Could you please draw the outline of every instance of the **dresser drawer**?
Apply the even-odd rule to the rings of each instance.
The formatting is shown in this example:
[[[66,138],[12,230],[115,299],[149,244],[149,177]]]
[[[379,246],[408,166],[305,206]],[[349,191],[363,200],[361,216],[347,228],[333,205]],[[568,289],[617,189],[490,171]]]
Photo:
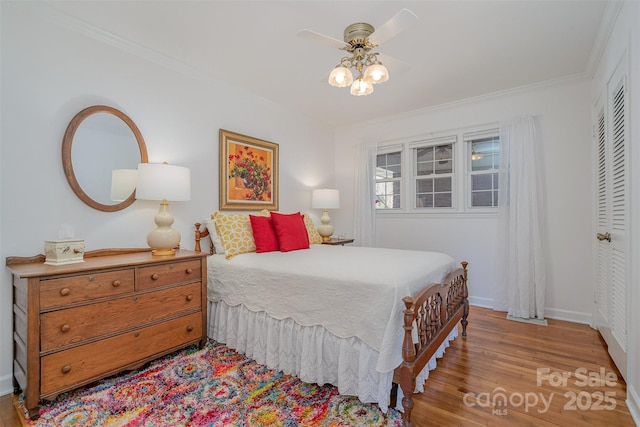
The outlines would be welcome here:
[[[183,313],[201,309],[201,282],[181,286],[128,296],[83,306],[43,313],[41,317],[41,351],[46,351],[85,341],[97,337],[135,328]]]
[[[42,357],[41,362],[41,382],[40,395],[44,396],[54,394],[89,382],[94,379],[119,371],[127,365],[136,363],[164,351],[178,347],[192,341],[202,339],[202,313],[196,313],[159,324],[89,344]]]
[[[169,263],[146,267],[141,267],[136,269],[137,279],[137,290],[142,290],[177,283],[197,280],[201,278],[201,260],[192,260],[188,261]]]
[[[40,291],[40,306],[41,310],[64,306],[74,303],[132,292],[134,291],[134,280],[135,274],[133,269],[122,270],[100,273],[96,273],[45,280],[41,282]]]

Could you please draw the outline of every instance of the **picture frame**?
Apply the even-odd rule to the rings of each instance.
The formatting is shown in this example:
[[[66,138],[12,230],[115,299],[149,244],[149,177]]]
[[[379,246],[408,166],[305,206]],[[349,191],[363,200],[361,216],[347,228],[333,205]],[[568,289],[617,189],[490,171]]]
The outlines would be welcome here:
[[[278,165],[279,145],[275,143],[226,130],[220,128],[219,137],[219,210],[278,210],[279,193],[278,188],[278,178],[279,174]]]

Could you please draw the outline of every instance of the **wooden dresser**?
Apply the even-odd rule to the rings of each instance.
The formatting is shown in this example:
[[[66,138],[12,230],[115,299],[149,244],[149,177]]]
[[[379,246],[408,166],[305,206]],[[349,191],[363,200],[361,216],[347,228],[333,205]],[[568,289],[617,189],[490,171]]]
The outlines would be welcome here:
[[[104,250],[86,254],[84,263],[56,266],[44,265],[44,257],[23,258],[15,257],[7,258],[7,267],[13,275],[14,373],[14,386],[17,392],[23,390],[26,408],[32,417],[37,417],[40,399],[51,399],[63,392],[124,370],[134,369],[153,359],[192,344],[206,345],[206,253],[180,250],[173,256],[154,256],[147,250]]]

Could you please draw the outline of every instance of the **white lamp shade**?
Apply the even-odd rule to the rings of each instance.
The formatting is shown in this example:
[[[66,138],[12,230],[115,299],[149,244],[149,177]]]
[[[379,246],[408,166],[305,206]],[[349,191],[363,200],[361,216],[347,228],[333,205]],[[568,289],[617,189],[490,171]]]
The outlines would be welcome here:
[[[353,76],[350,70],[343,66],[336,66],[332,71],[329,77],[329,84],[336,87],[346,87],[352,84],[353,80]]]
[[[190,200],[191,187],[190,184],[190,172],[189,168],[165,164],[142,163],[138,165],[137,173],[136,194],[136,199],[153,200],[186,201]]]
[[[111,196],[111,200],[116,201],[123,201],[128,199],[134,191],[136,187],[137,173],[137,169],[117,169],[112,171]]]
[[[374,63],[365,70],[364,79],[374,84],[382,83],[387,81],[389,77],[388,71],[385,66],[380,63]]]
[[[312,195],[312,208],[317,209],[339,209],[339,190],[335,189],[328,189],[323,189],[313,190]]]
[[[371,94],[373,91],[373,86],[370,82],[366,80],[359,76],[353,83],[350,90],[351,95],[357,96],[361,96]]]

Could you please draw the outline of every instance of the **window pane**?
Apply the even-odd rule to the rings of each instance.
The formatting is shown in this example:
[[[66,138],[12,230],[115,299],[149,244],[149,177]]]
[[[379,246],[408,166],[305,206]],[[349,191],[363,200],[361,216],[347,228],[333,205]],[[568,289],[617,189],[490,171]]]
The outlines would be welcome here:
[[[417,160],[418,162],[431,161],[433,160],[433,151],[434,151],[433,147],[426,147],[422,148],[418,148],[417,151]]]
[[[388,177],[395,178],[401,177],[401,166],[397,165],[399,166],[388,166],[387,170],[390,175],[390,176]]]
[[[471,171],[477,171],[495,169],[499,168],[499,136],[479,139],[471,141]]]
[[[435,162],[435,171],[437,174],[452,173],[453,171],[453,164],[451,160],[442,160]]]
[[[416,192],[419,193],[433,192],[433,180],[431,179],[418,179],[420,180],[416,180]]]
[[[434,179],[435,188],[435,192],[451,192],[452,188],[452,179],[450,178],[436,178],[438,179]]]
[[[394,195],[393,200],[393,208],[397,209],[400,208],[400,196],[398,195]]]
[[[471,176],[472,186],[472,191],[481,190],[492,190],[492,175],[486,174],[476,175]]]
[[[429,175],[433,173],[433,162],[425,162],[421,163],[417,163],[417,170],[416,172],[418,176],[420,176]]]
[[[422,195],[417,195],[416,200],[416,207],[433,207],[433,195],[431,194],[420,194]]]
[[[472,206],[483,207],[489,207],[493,206],[493,202],[492,197],[493,191],[480,191],[478,192],[472,192]]]
[[[401,163],[401,152],[392,152],[394,153],[389,153],[385,156],[387,156],[387,165],[400,165]]]
[[[452,201],[451,193],[438,193],[434,195],[434,206],[437,207],[451,207],[452,205],[451,201]]]
[[[435,160],[443,160],[452,159],[452,144],[449,144],[445,145],[437,146],[435,150]]]

